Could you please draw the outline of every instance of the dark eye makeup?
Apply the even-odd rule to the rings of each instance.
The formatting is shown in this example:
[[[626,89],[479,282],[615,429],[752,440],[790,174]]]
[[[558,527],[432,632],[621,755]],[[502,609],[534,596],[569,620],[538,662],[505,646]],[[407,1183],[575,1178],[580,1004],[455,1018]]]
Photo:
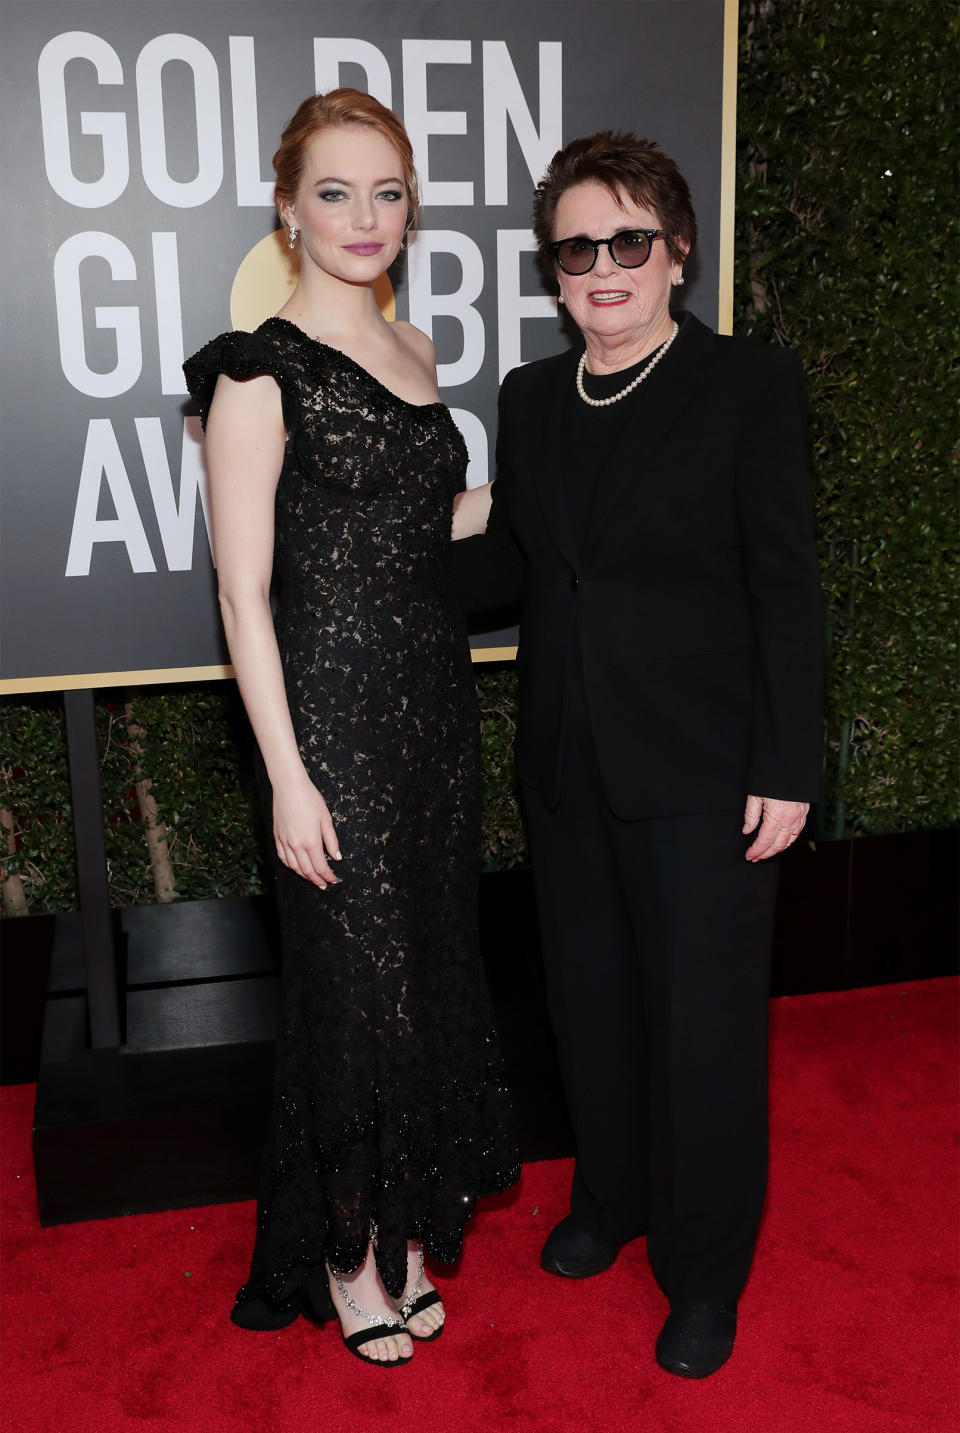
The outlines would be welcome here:
[[[319,198],[327,202],[334,202],[347,197],[346,190],[339,189],[318,189],[317,193]],[[386,189],[378,192],[375,197],[393,203],[401,200],[405,197],[402,191],[394,189]]]

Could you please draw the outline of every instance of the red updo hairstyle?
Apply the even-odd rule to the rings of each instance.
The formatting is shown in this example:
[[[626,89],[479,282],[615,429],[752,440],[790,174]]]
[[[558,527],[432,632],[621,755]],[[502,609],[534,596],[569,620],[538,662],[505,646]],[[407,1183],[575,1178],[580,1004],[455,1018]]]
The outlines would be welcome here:
[[[409,207],[408,227],[414,226],[420,201],[419,181],[414,167],[412,146],[402,122],[393,112],[367,93],[348,87],[341,87],[324,94],[313,94],[302,102],[283,130],[280,145],[273,157],[276,180],[274,194],[275,204],[293,203],[300,185],[307,148],[318,134],[329,128],[362,127],[376,131],[392,145],[400,159]]]

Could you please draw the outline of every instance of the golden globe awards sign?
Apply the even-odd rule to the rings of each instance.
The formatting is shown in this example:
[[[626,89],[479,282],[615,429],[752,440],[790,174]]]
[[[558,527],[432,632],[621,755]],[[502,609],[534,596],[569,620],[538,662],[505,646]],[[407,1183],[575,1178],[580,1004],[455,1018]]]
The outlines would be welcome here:
[[[182,359],[224,328],[252,328],[280,306],[295,279],[273,213],[271,156],[285,121],[305,94],[347,83],[368,90],[402,115],[414,145],[426,202],[421,231],[379,296],[386,315],[408,318],[432,335],[437,347],[440,385],[469,446],[471,484],[487,481],[495,436],[497,387],[508,369],[566,347],[555,304],[537,272],[529,224],[532,189],[556,149],[578,134],[623,126],[662,143],[691,183],[702,235],[685,302],[710,325],[728,328],[736,7],[731,0],[565,0],[461,0],[457,3],[345,3],[89,0],[6,0],[2,10],[3,169],[2,530],[0,690],[21,691],[228,674],[216,603],[201,432],[182,380]],[[479,639],[480,653],[502,651],[512,637],[504,632]]]

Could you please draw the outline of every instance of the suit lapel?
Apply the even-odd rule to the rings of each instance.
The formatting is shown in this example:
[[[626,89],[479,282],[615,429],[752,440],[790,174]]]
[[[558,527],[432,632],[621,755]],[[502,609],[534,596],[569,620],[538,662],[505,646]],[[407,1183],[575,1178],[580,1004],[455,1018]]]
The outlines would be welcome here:
[[[599,475],[582,548],[584,561],[600,536],[621,493],[628,484],[642,479],[645,462],[691,404],[710,373],[715,349],[713,332],[688,313],[676,341],[657,372],[657,403],[644,403],[627,424],[608,461]]]
[[[534,449],[532,466],[536,476],[536,490],[550,532],[566,560],[575,568],[579,566],[576,557],[577,545],[572,534],[561,474],[564,462],[562,438],[563,424],[563,408],[573,387],[580,350],[572,350],[561,356],[556,369],[546,375],[538,411],[529,413],[527,420]]]

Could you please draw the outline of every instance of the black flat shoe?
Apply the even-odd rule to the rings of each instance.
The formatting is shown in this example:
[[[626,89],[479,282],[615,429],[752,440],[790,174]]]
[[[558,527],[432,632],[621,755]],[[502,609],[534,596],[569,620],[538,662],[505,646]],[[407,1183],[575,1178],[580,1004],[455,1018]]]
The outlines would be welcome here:
[[[733,1350],[737,1327],[736,1304],[692,1304],[671,1311],[656,1343],[656,1359],[662,1368],[681,1377],[700,1379],[710,1376],[728,1360]]]
[[[601,1272],[611,1266],[620,1252],[621,1243],[601,1241],[577,1222],[572,1215],[568,1215],[556,1225],[544,1244],[541,1254],[541,1267],[547,1272],[570,1278],[585,1278]]]
[[[366,1330],[362,1329],[351,1335],[347,1336],[341,1332],[342,1341],[349,1352],[367,1364],[382,1368],[391,1368],[407,1364],[413,1359],[413,1354],[405,1356],[400,1355],[395,1359],[382,1360],[377,1358],[372,1358],[360,1352],[361,1346],[381,1337],[394,1335],[400,1332],[410,1332],[401,1325],[385,1324],[381,1328],[375,1325]]]
[[[404,1306],[405,1318],[407,1324],[406,1331],[413,1340],[423,1342],[433,1341],[439,1338],[445,1326],[445,1322],[440,1324],[430,1335],[418,1335],[409,1325],[409,1319],[427,1308],[442,1302],[442,1297],[438,1291],[432,1290],[421,1295],[409,1306]]]

